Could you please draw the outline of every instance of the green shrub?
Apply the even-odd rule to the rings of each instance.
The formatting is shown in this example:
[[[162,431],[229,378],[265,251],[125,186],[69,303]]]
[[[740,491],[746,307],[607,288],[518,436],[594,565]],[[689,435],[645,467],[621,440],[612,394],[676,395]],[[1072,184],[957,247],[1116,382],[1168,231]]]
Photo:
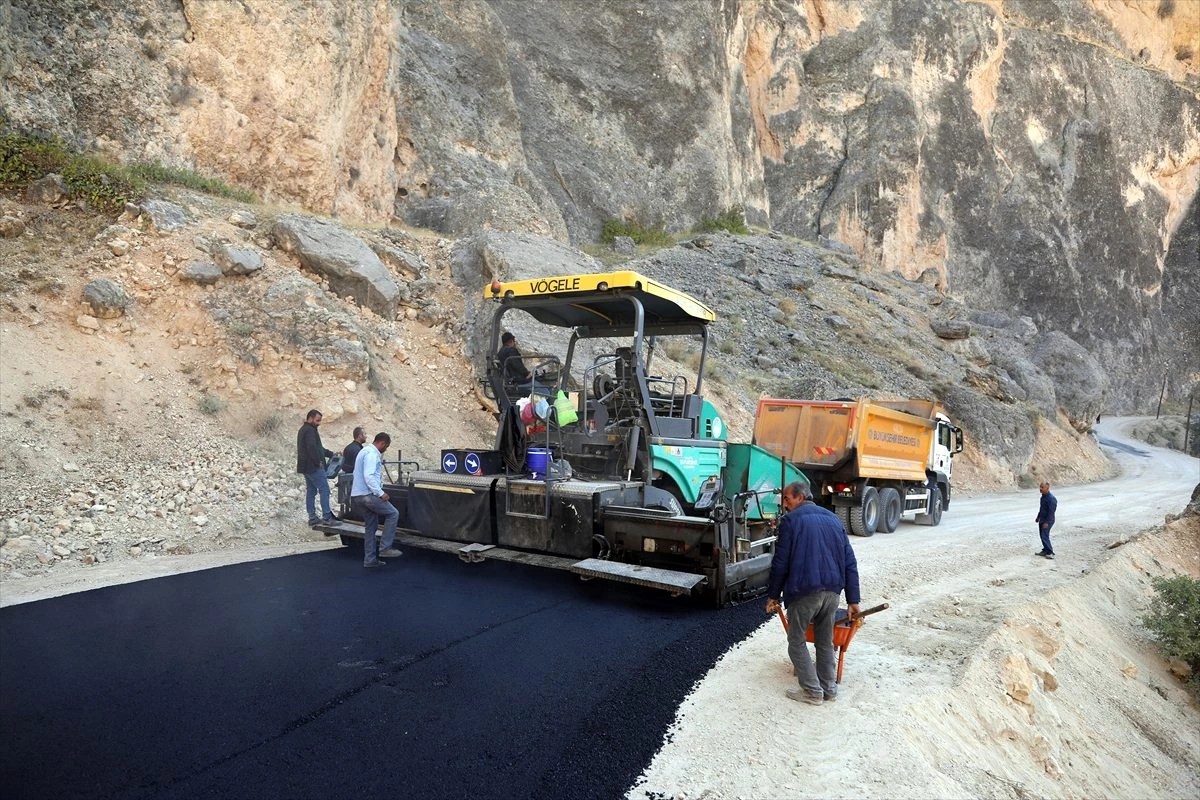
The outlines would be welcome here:
[[[255,328],[253,324],[248,322],[234,322],[229,327],[230,332],[235,335],[241,337],[245,337],[249,336],[254,332]]]
[[[1160,651],[1167,657],[1184,661],[1191,667],[1192,673],[1188,686],[1195,695],[1200,696],[1200,581],[1184,575],[1179,575],[1169,578],[1156,577],[1152,580],[1156,594],[1143,618],[1143,624],[1158,643]]]
[[[178,185],[213,195],[226,197],[243,202],[251,203],[256,201],[255,195],[247,190],[232,186],[219,179],[205,177],[189,169],[168,167],[157,164],[135,164],[130,167],[131,172],[148,181]]]
[[[218,397],[203,391],[198,398],[198,407],[201,412],[206,415],[215,415],[221,412],[224,408],[224,402]]]
[[[72,196],[102,210],[116,210],[141,196],[145,189],[144,181],[124,167],[112,164],[99,157],[73,153],[60,139],[28,136],[6,131],[0,138],[0,188],[22,188],[31,182],[51,173],[60,173]]]
[[[60,139],[29,135],[3,129],[4,120],[0,117],[0,188],[20,189],[50,173],[61,174],[72,195],[101,210],[118,210],[144,196],[147,181],[180,185],[210,194],[224,196],[244,202],[253,202],[256,198],[248,191],[230,186],[219,180],[204,177],[191,170],[174,168],[153,164],[119,165],[98,156],[78,153],[71,150]]]
[[[699,232],[710,233],[724,231],[738,235],[745,235],[751,233],[745,221],[744,207],[740,205],[735,205],[726,209],[714,218],[704,217],[696,228]]]
[[[672,240],[661,222],[653,224],[630,218],[622,220],[613,218],[604,223],[601,234],[601,240],[606,244],[611,245],[617,236],[626,236],[639,245],[665,246],[671,244]]]

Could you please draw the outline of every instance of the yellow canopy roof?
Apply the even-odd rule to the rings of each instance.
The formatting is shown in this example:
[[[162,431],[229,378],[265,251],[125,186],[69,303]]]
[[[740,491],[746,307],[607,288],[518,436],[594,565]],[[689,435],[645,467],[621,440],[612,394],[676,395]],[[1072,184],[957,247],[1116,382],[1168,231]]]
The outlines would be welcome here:
[[[579,327],[601,329],[623,329],[633,325],[637,311],[628,298],[635,297],[643,308],[646,334],[682,327],[705,326],[716,318],[713,311],[692,297],[633,271],[616,272],[534,278],[507,282],[496,281],[484,288],[484,296],[525,311],[544,324],[565,327]]]

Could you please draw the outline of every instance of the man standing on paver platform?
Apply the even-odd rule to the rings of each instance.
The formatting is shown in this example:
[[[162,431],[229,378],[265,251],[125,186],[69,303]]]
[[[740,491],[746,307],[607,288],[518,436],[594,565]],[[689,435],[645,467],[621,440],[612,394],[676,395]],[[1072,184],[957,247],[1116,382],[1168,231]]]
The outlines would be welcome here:
[[[845,591],[851,620],[858,614],[861,599],[856,559],[844,527],[835,514],[811,502],[811,489],[807,483],[795,481],[783,489],[781,504],[787,512],[780,524],[769,576],[767,612],[773,614],[778,611],[780,598],[784,598],[788,619],[788,649],[800,686],[785,692],[790,699],[815,705],[836,700],[838,688],[833,637],[833,627],[841,592]],[[816,653],[815,669],[806,644],[806,633],[810,623],[813,627]]]
[[[390,502],[389,495],[382,489],[382,455],[390,445],[390,435],[381,431],[374,437],[373,444],[362,448],[355,462],[351,495],[352,508],[364,519],[364,568],[376,568],[384,565],[383,558],[394,558],[402,555],[402,551],[393,546],[398,520],[398,511]],[[378,550],[375,535],[380,517],[384,520],[382,540],[382,550]]]

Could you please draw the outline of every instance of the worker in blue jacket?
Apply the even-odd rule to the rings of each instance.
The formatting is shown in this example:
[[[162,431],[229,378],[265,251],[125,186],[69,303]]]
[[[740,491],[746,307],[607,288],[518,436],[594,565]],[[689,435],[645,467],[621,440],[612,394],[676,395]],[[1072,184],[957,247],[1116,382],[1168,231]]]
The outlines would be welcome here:
[[[1050,486],[1048,482],[1042,482],[1039,487],[1041,496],[1038,515],[1034,518],[1039,527],[1039,533],[1042,545],[1042,550],[1035,554],[1051,560],[1055,557],[1050,537],[1050,531],[1054,524],[1057,505],[1057,499],[1050,491]]]
[[[800,687],[785,692],[790,699],[815,705],[836,700],[837,690],[833,629],[840,596],[845,591],[851,620],[859,613],[860,592],[857,562],[844,527],[836,515],[812,502],[808,483],[797,481],[784,488],[780,502],[786,512],[780,524],[769,575],[767,613],[776,614],[783,599],[788,619],[788,650]],[[811,623],[814,629],[815,669],[806,644],[806,631]]]

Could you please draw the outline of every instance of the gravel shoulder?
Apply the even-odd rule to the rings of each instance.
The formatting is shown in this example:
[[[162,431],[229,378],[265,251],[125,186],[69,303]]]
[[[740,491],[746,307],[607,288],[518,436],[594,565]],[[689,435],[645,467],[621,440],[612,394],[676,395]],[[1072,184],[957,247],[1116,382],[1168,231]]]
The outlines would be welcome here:
[[[1037,490],[956,499],[938,529],[903,524],[894,535],[852,540],[860,563],[865,606],[886,600],[892,608],[868,619],[847,652],[840,700],[815,709],[786,699],[792,679],[782,627],[774,618],[726,655],[685,701],[662,749],[628,796],[632,798],[835,797],[885,798],[1054,796],[1193,797],[1200,788],[1200,712],[1136,624],[1155,575],[1177,570],[1200,576],[1195,517],[1163,526],[1164,516],[1182,511],[1200,475],[1198,460],[1127,439],[1135,419],[1106,419],[1099,431],[1124,472],[1117,480],[1053,489],[1060,501],[1053,563],[1035,557]]]

